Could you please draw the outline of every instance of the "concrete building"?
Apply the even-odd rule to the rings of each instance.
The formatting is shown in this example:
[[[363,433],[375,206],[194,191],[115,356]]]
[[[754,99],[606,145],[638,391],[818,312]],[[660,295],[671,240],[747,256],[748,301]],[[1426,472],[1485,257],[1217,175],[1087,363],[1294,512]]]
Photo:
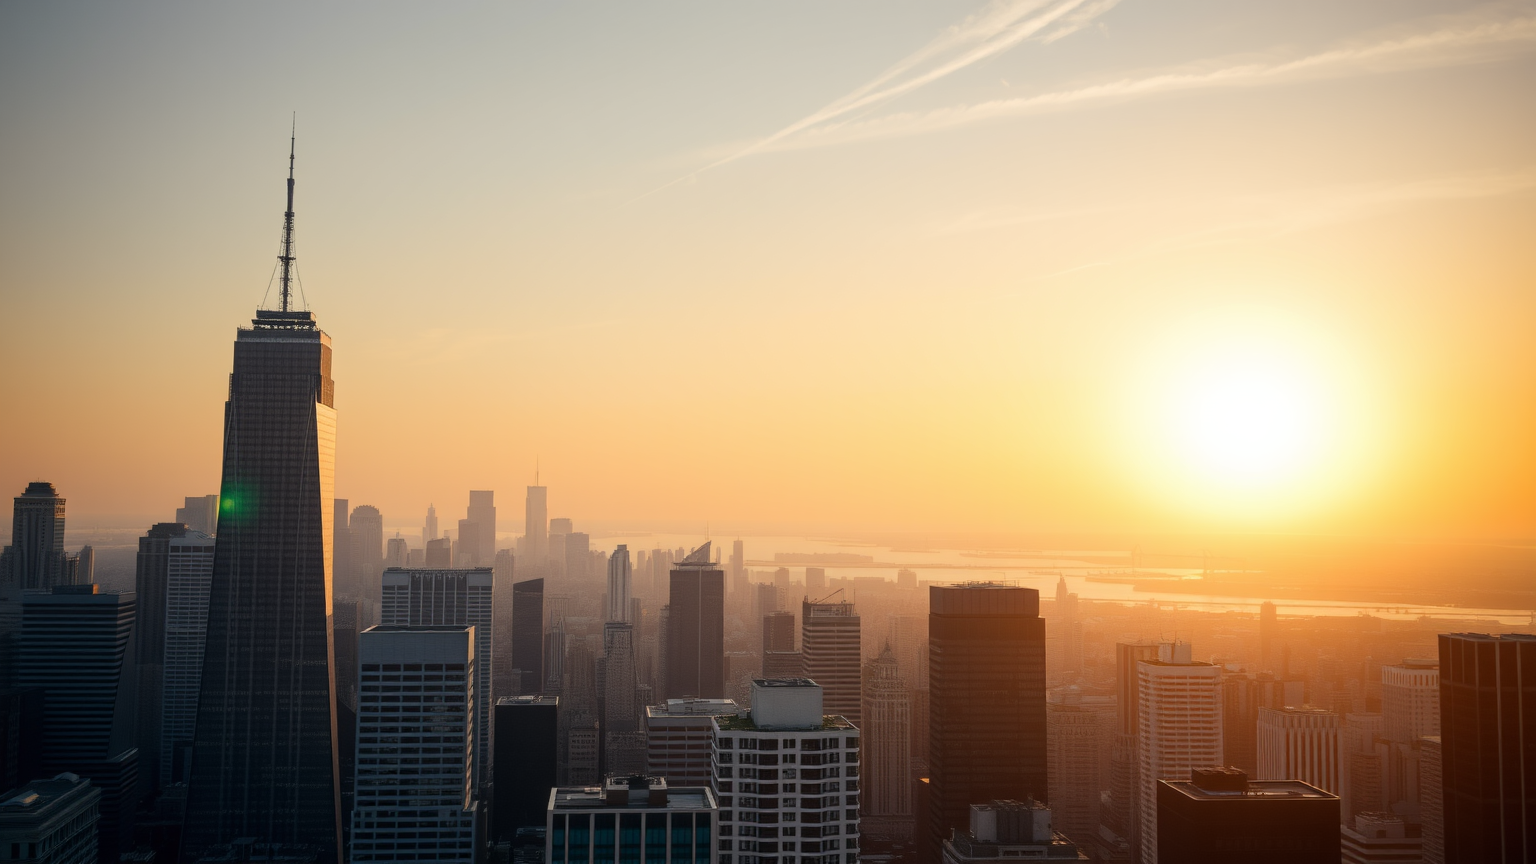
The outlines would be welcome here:
[[[1438,735],[1440,731],[1440,674],[1438,661],[1431,659],[1405,659],[1402,664],[1382,666],[1382,704],[1383,736],[1392,741],[1416,741],[1423,736]]]
[[[771,652],[795,652],[795,616],[790,611],[773,611],[762,617],[762,634],[761,651],[765,658]]]
[[[1366,812],[1358,815],[1341,827],[1341,864],[1420,864],[1423,860],[1423,839],[1417,824],[1411,825],[1395,814],[1387,812]]]
[[[823,714],[821,687],[809,679],[755,679],[752,683],[750,713],[714,717],[713,733],[714,789],[720,803],[719,864],[765,864],[765,860],[795,856],[800,864],[858,864],[860,844],[860,731],[843,717]]]
[[[1230,768],[1192,769],[1189,780],[1158,780],[1156,801],[1158,860],[1180,864],[1334,864],[1340,861],[1339,798],[1300,781],[1250,781],[1244,772]]]
[[[899,674],[898,661],[888,644],[879,656],[864,666],[862,725],[862,792],[863,816],[911,817],[911,700],[909,687]]]
[[[1055,830],[1052,823],[1052,810],[1039,801],[996,800],[986,804],[976,804],[971,806],[969,829],[955,829],[943,846],[942,864],[964,864],[1019,860],[1044,860],[1087,861],[1089,857],[1069,837]]]
[[[418,837],[431,833],[433,861],[475,862],[481,816],[474,795],[474,731],[476,711],[476,636],[474,626],[432,625],[377,625],[359,634],[360,686],[356,752],[357,762],[355,805],[351,815],[351,862],[417,860]]]
[[[721,860],[716,847],[719,808],[709,787],[671,787],[664,779],[636,775],[610,778],[600,787],[561,787],[550,790],[547,807],[545,861],[555,864],[614,864],[643,861],[658,864],[715,864]]]
[[[720,715],[737,715],[739,706],[731,699],[672,699],[662,704],[645,707],[645,730],[647,738],[647,775],[665,779],[671,787],[708,785],[712,778],[711,748],[713,717]]]
[[[1221,667],[1193,660],[1190,643],[1177,642],[1158,645],[1158,659],[1137,661],[1138,691],[1138,763],[1140,842],[1142,864],[1159,864],[1158,830],[1162,820],[1157,808],[1162,798],[1160,780],[1189,776],[1187,772],[1220,764],[1223,752],[1221,709]],[[1184,858],[1171,858],[1166,863],[1183,862]]]
[[[1345,761],[1344,727],[1338,714],[1318,708],[1304,706],[1277,709],[1260,708],[1258,720],[1258,780],[1300,780],[1336,795],[1343,793],[1343,772]]]
[[[95,864],[98,860],[98,807],[102,792],[87,780],[71,773],[61,773],[50,779],[34,780],[7,792],[0,804],[0,860],[30,864]]]
[[[488,567],[471,569],[425,570],[388,569],[382,575],[381,624],[395,626],[471,626],[475,628],[476,692],[484,697],[476,699],[475,738],[475,787],[488,780],[493,736],[491,720],[492,704],[494,627],[493,570]]]
[[[861,723],[861,624],[859,616],[850,602],[812,602],[806,599],[802,604],[801,627],[801,653],[805,676],[822,685],[827,713],[845,717],[856,726]]]
[[[1051,811],[1055,826],[1069,837],[1078,838],[1085,844],[1096,834],[1101,823],[1101,792],[1110,788],[1109,765],[1116,721],[1113,697],[1085,695],[1075,686],[1049,692],[1047,706],[1047,756]]]
[[[498,747],[495,758],[491,821],[492,838],[499,841],[511,840],[519,828],[542,824],[550,790],[557,785],[557,753],[560,706],[558,696],[519,696],[498,699],[493,719],[502,745]]]
[[[665,698],[725,698],[724,657],[724,573],[714,565],[710,557],[711,544],[706,542],[676,564],[670,572],[668,614],[666,620],[666,651]]]

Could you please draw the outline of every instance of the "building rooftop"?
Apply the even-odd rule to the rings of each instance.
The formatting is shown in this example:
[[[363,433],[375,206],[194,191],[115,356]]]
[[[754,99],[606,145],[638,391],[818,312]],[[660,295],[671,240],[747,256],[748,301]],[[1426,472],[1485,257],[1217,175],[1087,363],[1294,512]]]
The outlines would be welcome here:
[[[757,686],[770,688],[819,687],[813,680],[801,677],[786,677],[782,678],[755,678],[751,680]]]
[[[695,811],[718,809],[713,791],[706,787],[669,787],[663,777],[635,776],[609,778],[603,786],[569,787],[552,788],[548,809],[552,811],[604,809],[658,809]]]
[[[14,790],[0,802],[0,816],[19,814],[39,813],[67,798],[89,794],[93,787],[88,780],[82,780],[78,775],[71,773],[61,773],[50,779],[32,781]]]
[[[1337,796],[1299,780],[1250,780],[1245,771],[1230,767],[1192,768],[1190,780],[1159,780],[1159,782],[1193,800],[1280,799],[1308,799],[1337,800]]]
[[[648,717],[685,717],[692,716],[707,717],[735,713],[739,707],[732,699],[684,698],[682,699],[668,699],[664,704],[646,706],[645,710]]]
[[[750,715],[738,715],[733,714],[715,716],[715,722],[722,731],[760,731]],[[854,730],[856,727],[842,715],[823,715],[822,724],[818,727],[810,729],[783,729],[776,727],[772,730],[761,730],[765,731],[789,731]]]
[[[560,697],[553,695],[519,695],[521,696],[500,697],[496,700],[495,705],[528,706],[558,706]]]

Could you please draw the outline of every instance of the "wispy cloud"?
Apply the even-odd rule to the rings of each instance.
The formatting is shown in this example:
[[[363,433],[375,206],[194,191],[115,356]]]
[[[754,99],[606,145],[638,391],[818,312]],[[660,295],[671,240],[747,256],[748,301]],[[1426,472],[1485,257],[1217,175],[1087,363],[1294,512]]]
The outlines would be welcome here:
[[[872,119],[831,122],[817,115],[791,127],[716,165],[752,152],[812,148],[883,138],[924,134],[992,120],[1181,91],[1274,85],[1299,81],[1493,61],[1536,46],[1536,18],[1524,18],[1450,26],[1341,47],[1292,59],[1251,62],[1208,63],[1021,98],[997,100],[918,113],[894,114]]]
[[[1053,42],[1079,30],[1116,5],[1120,0],[997,0],[985,8],[950,27],[926,45],[901,60],[859,88],[766,137],[735,150],[709,164],[645,194],[642,198],[754,153],[774,148],[806,132],[915,90],[1003,52],[1033,37],[1043,42]]]

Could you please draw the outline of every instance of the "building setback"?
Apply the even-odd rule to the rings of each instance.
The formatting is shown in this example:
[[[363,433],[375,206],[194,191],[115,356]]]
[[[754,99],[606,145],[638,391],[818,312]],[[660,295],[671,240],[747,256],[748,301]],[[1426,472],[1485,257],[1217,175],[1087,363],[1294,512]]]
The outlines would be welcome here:
[[[910,739],[911,733],[911,698],[907,682],[900,677],[896,658],[888,644],[879,656],[865,665],[862,709],[863,725],[862,800],[864,816],[908,817],[912,816]]]

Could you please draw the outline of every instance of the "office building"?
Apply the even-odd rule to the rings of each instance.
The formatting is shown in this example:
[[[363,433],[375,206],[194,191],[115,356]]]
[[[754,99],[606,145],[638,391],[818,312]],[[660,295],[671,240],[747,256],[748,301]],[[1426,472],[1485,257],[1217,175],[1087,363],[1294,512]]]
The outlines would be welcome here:
[[[907,682],[900,677],[897,659],[887,644],[879,656],[864,665],[862,705],[862,800],[864,816],[911,818],[911,696]]]
[[[674,566],[670,573],[666,652],[665,698],[724,698],[724,573],[714,565],[710,557],[711,544],[706,542]]]
[[[951,831],[968,827],[971,805],[982,801],[1042,799],[1048,794],[1046,748],[1045,631],[1036,590],[989,583],[929,587],[930,714],[929,725],[929,812],[927,816],[927,860],[938,860]]]
[[[1105,842],[1114,847],[1122,846],[1140,853],[1140,810],[1139,757],[1137,753],[1139,730],[1139,681],[1136,664],[1143,659],[1156,659],[1158,647],[1156,642],[1122,642],[1115,645],[1115,696],[1117,724],[1109,750],[1109,778],[1106,790],[1109,794],[1101,799],[1101,830],[1108,838]]]
[[[640,706],[636,703],[635,645],[633,625],[609,621],[604,626],[604,701],[603,706],[604,774],[637,773],[644,770],[646,755],[643,735],[639,735]]]
[[[763,654],[761,663],[762,677],[772,678],[779,677],[801,677],[804,673],[803,655],[797,651],[775,651]]]
[[[504,549],[497,552],[493,569],[493,608],[494,612],[493,655],[503,661],[496,664],[493,673],[493,696],[498,699],[507,696],[518,695],[521,687],[520,674],[514,677],[514,668],[510,661],[512,650],[512,635],[514,627],[514,576],[516,560],[513,551]]]
[[[8,551],[9,574],[0,573],[0,577],[6,577],[11,585],[24,590],[46,590],[56,585],[65,584],[65,560],[64,545],[66,500],[59,496],[51,483],[37,481],[30,483],[21,495],[14,498],[11,546]]]
[[[359,597],[361,584],[354,562],[361,551],[355,548],[355,541],[350,528],[350,508],[348,499],[333,498],[332,505],[333,518],[332,527],[332,587],[333,597]]]
[[[944,841],[942,861],[946,864],[1024,860],[1071,861],[1088,860],[1088,856],[1066,835],[1054,829],[1052,809],[1038,801],[995,800],[988,803],[971,805],[968,829],[957,829]]]
[[[1258,751],[1258,780],[1299,780],[1336,795],[1342,794],[1345,757],[1345,741],[1344,728],[1338,714],[1318,708],[1305,707],[1259,708],[1257,733]]]
[[[543,649],[544,636],[543,627],[544,618],[543,605],[545,579],[539,578],[513,583],[513,622],[511,663],[518,678],[517,695],[538,695],[544,678]]]
[[[434,570],[445,570],[454,568],[453,540],[443,537],[426,543],[424,562],[425,569]]]
[[[566,734],[561,737],[566,743],[566,765],[564,770],[565,782],[574,785],[594,785],[600,782],[601,776],[600,769],[602,742],[598,718],[592,712],[573,712]]]
[[[479,556],[479,525],[470,519],[461,519],[458,523],[458,535],[454,543],[454,559],[458,567],[467,568],[482,566]]]
[[[1389,812],[1367,812],[1356,816],[1341,827],[1341,864],[1420,864],[1423,860],[1423,840],[1419,825],[1406,823],[1401,817]]]
[[[1421,741],[1421,800],[1422,850],[1423,864],[1445,864],[1446,859],[1444,843],[1444,811],[1443,802],[1444,792],[1442,766],[1442,736],[1425,736]]]
[[[1523,634],[1491,635],[1460,633],[1439,635],[1441,773],[1444,859],[1449,864],[1527,861],[1536,844],[1536,758],[1532,753],[1532,742],[1536,742],[1536,636]]]
[[[176,510],[175,521],[183,524],[192,530],[212,536],[217,526],[218,494],[201,496],[188,496],[184,498],[184,506]]]
[[[432,837],[429,860],[467,863],[477,861],[479,806],[474,797],[473,775],[477,642],[473,627],[446,625],[377,625],[359,634],[360,688],[356,746],[357,762],[355,805],[351,815],[351,862],[421,860],[419,837]]]
[[[1138,769],[1141,864],[1159,864],[1159,780],[1188,776],[1189,771],[1219,765],[1223,754],[1221,711],[1221,670],[1218,666],[1193,660],[1190,643],[1160,643],[1157,659],[1138,660],[1136,667],[1138,679]],[[1165,864],[1186,860],[1174,857]]]
[[[807,567],[805,571],[805,590],[808,597],[816,598],[825,596],[827,585],[825,568]]]
[[[292,308],[292,176],[290,170],[277,310],[258,310],[250,328],[237,331],[226,405],[219,519],[205,652],[182,856],[192,861],[214,846],[253,836],[267,843],[314,846],[321,864],[341,860],[337,743],[327,541],[333,501],[336,415],[330,337],[317,327],[313,313]]]
[[[1240,770],[1228,768],[1191,769],[1189,780],[1158,779],[1155,809],[1157,820],[1158,860],[1180,864],[1335,864],[1340,861],[1340,803],[1338,797],[1297,780],[1252,781]]]
[[[1085,844],[1096,833],[1101,822],[1100,791],[1110,788],[1109,764],[1116,721],[1116,708],[1112,697],[1085,695],[1075,686],[1050,692],[1047,705],[1047,770],[1051,808],[1055,826],[1069,837],[1080,838]]]
[[[493,572],[489,567],[472,569],[446,570],[385,570],[382,576],[381,624],[395,626],[473,626],[475,630],[475,656],[476,692],[486,696],[476,702],[475,731],[475,788],[488,779],[491,755],[491,698],[494,669],[493,649],[494,641]]]
[[[1260,662],[1259,671],[1273,673],[1276,669],[1275,641],[1278,631],[1277,609],[1272,601],[1266,601],[1261,604],[1260,611]]]
[[[571,532],[565,534],[564,549],[565,572],[568,579],[583,581],[589,578],[592,560],[590,545],[590,535],[584,532]]]
[[[97,841],[103,860],[116,861],[119,853],[131,849],[135,793],[139,785],[139,754],[134,744],[133,681],[135,674],[132,638],[136,614],[136,598],[134,593],[96,593],[97,585],[54,586],[49,593],[30,593],[22,596],[22,621],[15,674],[18,687],[43,692],[43,723],[41,766],[45,777],[67,772],[80,775],[102,791]]]
[[[61,773],[50,779],[37,779],[6,791],[0,802],[0,860],[24,861],[28,864],[89,864],[98,860],[98,808],[102,793],[89,780],[70,773]]]
[[[600,787],[559,787],[547,795],[545,860],[551,864],[615,864],[644,861],[659,864],[717,864],[724,859],[716,850],[716,827],[719,810],[714,793],[707,787],[672,787],[663,779],[636,775],[610,778]]]
[[[397,534],[397,536],[386,540],[386,548],[383,562],[385,569],[396,568],[403,569],[411,567],[408,542]]]
[[[499,841],[512,839],[519,828],[543,824],[545,811],[551,789],[557,784],[557,755],[560,699],[552,696],[520,696],[497,699],[494,720],[499,741],[494,769],[491,821],[492,839]]]
[[[802,602],[802,619],[801,650],[804,668],[804,675],[822,686],[826,712],[845,717],[856,726],[861,723],[861,634],[860,619],[851,602],[812,602],[807,600]]]
[[[380,602],[381,589],[379,580],[383,569],[384,545],[384,534],[382,513],[371,505],[362,505],[353,509],[350,519],[352,565],[357,595],[375,604]]]
[[[528,566],[535,569],[541,569],[547,565],[549,552],[548,541],[549,525],[547,505],[547,487],[538,484],[536,472],[536,484],[527,488],[525,502],[525,524],[524,539],[525,559]]]
[[[470,490],[467,514],[467,520],[475,525],[477,545],[474,550],[475,566],[490,567],[494,562],[496,551],[497,524],[493,490]],[[465,541],[461,535],[460,540],[461,546]]]
[[[1382,715],[1375,713],[1352,713],[1345,716],[1344,735],[1343,792],[1341,796],[1344,817],[1347,825],[1360,813],[1386,811],[1386,758],[1387,744],[1382,741]]]
[[[712,778],[711,756],[711,733],[714,717],[720,715],[735,715],[738,711],[738,705],[731,699],[672,699],[661,704],[645,706],[645,730],[647,741],[647,775],[664,778],[671,787],[708,785]]]
[[[750,713],[716,716],[713,729],[714,789],[720,800],[719,864],[761,864],[765,859],[798,856],[800,864],[856,864],[860,858],[860,731],[843,717],[823,714],[822,689],[811,680],[801,679],[755,679],[751,682]]]
[[[771,652],[795,652],[795,617],[792,612],[776,611],[762,617],[762,654],[766,657]]]
[[[742,595],[738,593],[738,589],[745,589],[747,582],[747,573],[745,565],[744,544],[740,538],[733,541],[728,571],[730,578],[731,598],[734,603],[741,603]]]
[[[136,603],[134,643],[139,763],[146,791],[154,794],[166,783],[186,782],[189,753],[195,726],[206,631],[207,610],[215,550],[214,538],[180,523],[158,523],[139,541],[135,575]]]
[[[639,623],[630,620],[631,580],[631,559],[626,545],[619,544],[609,559],[608,565],[607,616],[605,620],[611,622]]]

